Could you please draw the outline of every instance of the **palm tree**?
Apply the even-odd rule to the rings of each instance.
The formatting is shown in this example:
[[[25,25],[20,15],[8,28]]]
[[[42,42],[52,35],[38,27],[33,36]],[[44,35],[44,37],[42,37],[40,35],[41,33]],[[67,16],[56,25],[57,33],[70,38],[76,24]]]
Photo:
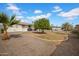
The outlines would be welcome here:
[[[9,39],[8,32],[7,31],[8,27],[12,26],[13,25],[17,24],[21,21],[17,20],[16,21],[15,15],[14,15],[10,17],[9,17],[4,13],[0,13],[0,23],[4,24],[3,25],[3,35],[4,37],[3,38],[4,40]]]

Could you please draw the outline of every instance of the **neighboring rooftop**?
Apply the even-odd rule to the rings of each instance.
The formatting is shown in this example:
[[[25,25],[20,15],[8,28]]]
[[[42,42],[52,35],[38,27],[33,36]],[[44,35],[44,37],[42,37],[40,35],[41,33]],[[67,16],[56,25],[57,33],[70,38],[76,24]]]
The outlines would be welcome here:
[[[19,25],[30,25],[28,23],[24,22],[20,22]]]

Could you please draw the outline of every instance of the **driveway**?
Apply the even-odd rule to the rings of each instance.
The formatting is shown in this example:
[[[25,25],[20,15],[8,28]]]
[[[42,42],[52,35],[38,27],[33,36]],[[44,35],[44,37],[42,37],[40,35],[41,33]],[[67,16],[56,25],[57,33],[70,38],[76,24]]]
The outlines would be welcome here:
[[[57,45],[55,51],[54,49],[54,53],[53,51],[51,55],[54,56],[79,56],[79,37],[78,39],[76,35],[71,33],[68,37],[68,40],[66,40],[62,42],[60,43],[62,44]]]
[[[20,55],[23,56],[46,56],[51,55],[51,53],[55,50],[56,46],[55,46],[54,42],[50,42],[43,40],[38,39],[30,36],[31,35],[22,34],[16,33],[18,34],[14,33],[11,33],[11,39],[7,40],[1,40],[0,38],[0,55],[7,55],[20,56]]]

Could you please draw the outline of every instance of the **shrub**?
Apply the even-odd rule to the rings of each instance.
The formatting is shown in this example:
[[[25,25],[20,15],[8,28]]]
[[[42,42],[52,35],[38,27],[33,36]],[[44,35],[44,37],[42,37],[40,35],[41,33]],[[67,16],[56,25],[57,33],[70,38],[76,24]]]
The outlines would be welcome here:
[[[73,29],[73,25],[67,22],[63,24],[62,25],[62,29],[65,31],[72,31]]]
[[[4,30],[2,29],[0,29],[0,33],[3,33]]]
[[[72,33],[76,34],[79,39],[79,31],[75,30],[73,30]]]

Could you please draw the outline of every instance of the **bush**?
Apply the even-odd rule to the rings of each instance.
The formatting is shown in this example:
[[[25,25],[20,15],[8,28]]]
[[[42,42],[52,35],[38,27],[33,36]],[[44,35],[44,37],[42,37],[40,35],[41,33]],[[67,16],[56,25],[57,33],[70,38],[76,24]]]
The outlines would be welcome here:
[[[67,22],[63,24],[62,25],[62,29],[65,31],[72,31],[73,29],[73,25]]]
[[[79,39],[79,31],[75,30],[73,30],[72,33],[76,34]]]
[[[2,29],[0,29],[0,33],[3,33],[4,30]]]
[[[78,34],[79,31],[75,30],[73,30],[72,33],[77,34]]]

